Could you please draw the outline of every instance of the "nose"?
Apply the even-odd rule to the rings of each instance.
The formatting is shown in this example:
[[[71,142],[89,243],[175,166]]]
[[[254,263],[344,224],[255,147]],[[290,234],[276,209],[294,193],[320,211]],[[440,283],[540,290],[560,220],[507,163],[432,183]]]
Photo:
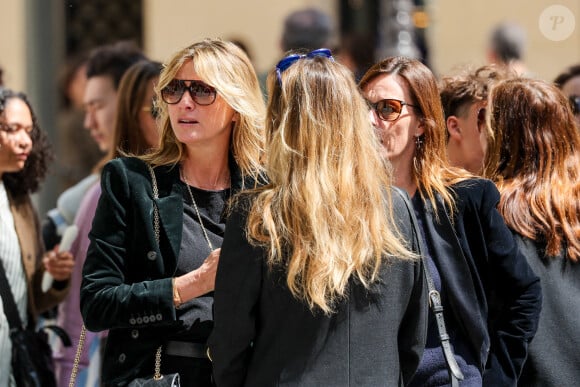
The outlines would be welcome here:
[[[374,109],[369,109],[369,117],[371,122],[374,127],[378,127],[380,122],[380,121],[377,114]]]
[[[196,104],[192,97],[191,92],[191,91],[186,89],[179,103],[187,109],[189,110],[193,110],[196,106]]]
[[[18,133],[17,142],[18,140],[18,145],[21,149],[29,151],[32,147],[33,144],[32,141],[30,134],[24,130],[20,130]]]
[[[96,121],[94,116],[94,112],[91,110],[87,110],[85,113],[83,124],[84,128],[88,130],[89,130],[93,128],[97,125],[95,123]]]

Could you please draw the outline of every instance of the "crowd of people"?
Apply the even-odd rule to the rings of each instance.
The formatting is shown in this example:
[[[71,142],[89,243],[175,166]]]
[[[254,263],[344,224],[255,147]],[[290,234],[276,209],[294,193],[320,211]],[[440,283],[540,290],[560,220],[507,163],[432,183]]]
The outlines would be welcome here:
[[[55,155],[26,95],[0,85],[0,274],[6,277],[23,325],[35,328],[42,312],[56,308],[56,323],[71,336],[73,347],[53,343],[56,385],[69,386],[71,375],[79,386],[123,386],[155,374],[178,375],[182,386],[574,386],[579,378],[580,302],[576,295],[580,284],[580,64],[566,69],[553,81],[542,80],[523,70],[520,51],[503,49],[502,63],[466,68],[438,79],[428,66],[414,58],[390,57],[352,67],[344,52],[335,56],[329,48],[330,18],[310,8],[287,18],[280,61],[260,77],[240,43],[215,38],[198,41],[177,51],[162,64],[150,59],[133,43],[121,42],[97,47],[74,68],[82,71],[83,123],[103,156],[61,196],[53,209],[39,217],[30,198],[40,186]],[[0,304],[0,386],[19,386],[15,376],[5,296]],[[61,237],[71,225],[80,231],[69,249],[60,251]],[[493,34],[496,53],[502,46],[502,28],[521,41],[520,30],[504,25]],[[45,272],[54,279],[43,289]]]

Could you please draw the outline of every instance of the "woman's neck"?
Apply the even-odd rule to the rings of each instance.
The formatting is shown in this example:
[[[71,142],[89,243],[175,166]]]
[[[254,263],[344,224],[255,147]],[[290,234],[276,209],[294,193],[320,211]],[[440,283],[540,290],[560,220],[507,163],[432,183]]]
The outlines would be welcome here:
[[[413,177],[413,169],[412,165],[408,165],[400,163],[395,162],[391,162],[393,170],[393,181],[394,185],[404,190],[408,193],[410,197],[413,197],[417,189],[417,186]]]
[[[181,161],[181,173],[183,181],[190,185],[201,189],[218,191],[225,189],[230,187],[230,173],[227,153],[220,157],[196,154],[189,152],[187,156]]]

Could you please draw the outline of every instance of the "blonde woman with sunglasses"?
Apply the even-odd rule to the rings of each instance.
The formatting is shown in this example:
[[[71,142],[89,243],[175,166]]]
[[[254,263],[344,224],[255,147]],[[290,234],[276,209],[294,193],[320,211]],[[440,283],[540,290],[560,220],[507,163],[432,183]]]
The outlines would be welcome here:
[[[265,107],[253,67],[245,53],[232,43],[216,39],[207,39],[176,52],[164,66],[156,88],[159,111],[160,143],[158,148],[144,156],[120,158],[110,162],[104,167],[101,180],[102,192],[89,237],[91,241],[83,271],[81,290],[81,310],[87,329],[95,331],[110,330],[104,356],[102,381],[107,385],[127,385],[132,379],[152,376],[159,347],[162,374],[179,373],[183,386],[212,386],[210,362],[206,355],[205,344],[213,325],[212,310],[215,276],[226,220],[225,206],[231,195],[246,187],[253,187],[261,174],[262,138]]]
[[[363,76],[359,85],[371,107],[369,114],[383,149],[383,154],[392,164],[395,185],[404,189],[410,197],[424,238],[424,258],[434,286],[441,296],[446,330],[449,340],[441,340],[435,312],[430,313],[427,344],[421,363],[411,385],[416,386],[432,386],[455,385],[462,380],[461,386],[514,386],[526,358],[528,344],[536,332],[541,303],[540,281],[532,271],[497,209],[499,194],[494,184],[487,180],[474,178],[465,171],[450,167],[446,153],[446,128],[436,80],[431,71],[418,60],[402,57],[390,57],[376,64]]]
[[[367,116],[366,106],[348,69],[333,60],[329,50],[319,49],[308,53],[291,55],[281,60],[268,78],[267,144],[266,169],[270,183],[239,197],[227,225],[216,281],[214,313],[215,327],[209,342],[216,384],[222,386],[396,386],[408,382],[416,368],[423,349],[427,308],[421,261],[408,251],[399,236],[411,243],[414,239],[408,212],[399,193],[390,191],[390,176],[380,155]],[[401,232],[395,227],[394,212]]]

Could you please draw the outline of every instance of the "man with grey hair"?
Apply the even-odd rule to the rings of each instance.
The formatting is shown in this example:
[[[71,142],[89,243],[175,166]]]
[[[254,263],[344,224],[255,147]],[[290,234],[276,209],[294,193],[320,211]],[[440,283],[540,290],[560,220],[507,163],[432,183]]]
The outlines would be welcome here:
[[[293,49],[298,49],[302,48],[312,50],[323,47],[330,48],[333,31],[333,26],[331,18],[325,13],[315,8],[308,8],[295,11],[290,14],[285,18],[283,34],[282,35],[281,46],[284,52]]]
[[[493,63],[505,67],[508,71],[512,71],[517,75],[530,75],[524,61],[525,52],[527,47],[527,32],[522,26],[515,22],[509,21],[505,21],[496,25],[492,30],[489,39],[489,43],[487,55],[489,63]]]
[[[299,49],[314,50],[320,48],[334,48],[333,44],[334,38],[334,26],[333,21],[329,15],[319,9],[313,8],[304,8],[292,12],[285,17],[283,30],[280,42],[280,47],[283,52]],[[266,95],[266,82],[268,71],[258,74],[261,89],[264,95]]]

